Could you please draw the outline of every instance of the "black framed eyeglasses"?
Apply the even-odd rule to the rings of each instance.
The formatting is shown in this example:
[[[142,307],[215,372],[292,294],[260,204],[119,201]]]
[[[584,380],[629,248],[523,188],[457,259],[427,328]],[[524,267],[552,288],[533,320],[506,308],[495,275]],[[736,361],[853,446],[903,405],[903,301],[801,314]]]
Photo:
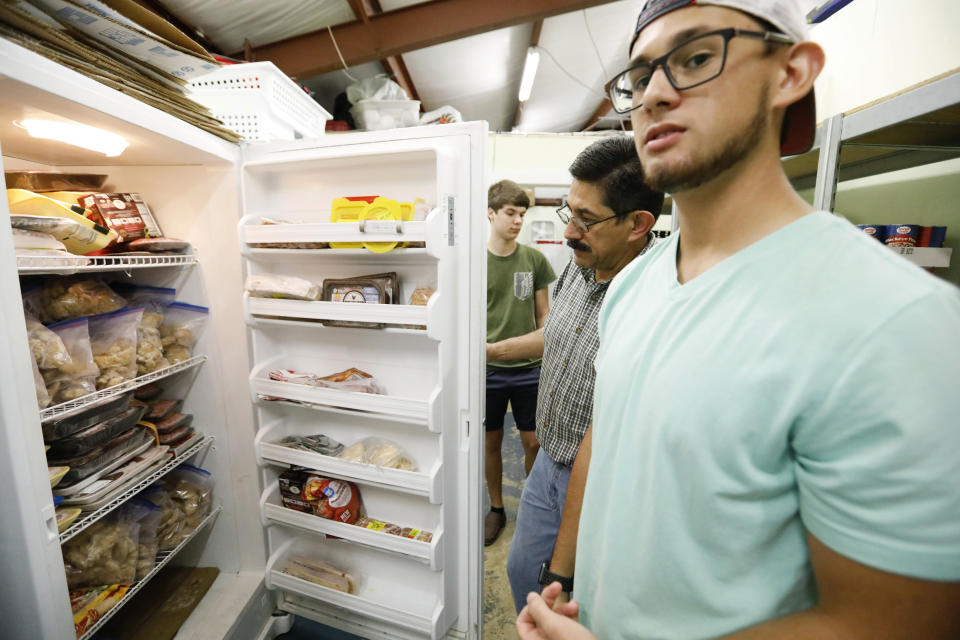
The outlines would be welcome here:
[[[736,37],[746,37],[779,44],[793,44],[794,40],[783,34],[767,31],[753,31],[734,28],[727,28],[706,33],[682,43],[656,59],[637,64],[618,74],[608,84],[608,93],[614,110],[620,114],[629,113],[642,105],[643,95],[656,69],[661,67],[672,87],[678,92],[704,84],[718,77],[724,71],[729,41]]]
[[[568,204],[566,203],[555,211],[565,225],[572,222],[577,230],[584,234],[588,232],[591,227],[598,224],[619,217],[616,214],[596,221],[586,222],[579,218],[574,216]]]

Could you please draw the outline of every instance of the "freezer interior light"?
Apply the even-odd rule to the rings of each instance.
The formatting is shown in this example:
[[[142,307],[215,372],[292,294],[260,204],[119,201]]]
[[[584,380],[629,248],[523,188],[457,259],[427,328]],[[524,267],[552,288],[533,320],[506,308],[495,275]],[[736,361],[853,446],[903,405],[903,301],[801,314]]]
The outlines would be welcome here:
[[[25,129],[32,137],[55,140],[101,153],[108,157],[119,156],[130,144],[119,135],[90,126],[71,122],[31,119],[14,122],[19,126]]]
[[[528,49],[519,90],[519,98],[520,102],[526,102],[529,98],[531,94],[533,85],[540,59],[540,54],[536,46],[531,46]]]

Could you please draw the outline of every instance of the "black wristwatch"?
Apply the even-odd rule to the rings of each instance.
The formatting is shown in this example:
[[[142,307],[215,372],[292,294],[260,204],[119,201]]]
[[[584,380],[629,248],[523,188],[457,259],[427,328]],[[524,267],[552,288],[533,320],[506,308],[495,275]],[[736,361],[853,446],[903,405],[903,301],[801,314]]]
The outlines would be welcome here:
[[[567,577],[552,573],[549,569],[549,562],[543,562],[540,567],[538,581],[541,586],[546,586],[554,582],[560,582],[563,592],[572,593],[574,579],[571,577]]]

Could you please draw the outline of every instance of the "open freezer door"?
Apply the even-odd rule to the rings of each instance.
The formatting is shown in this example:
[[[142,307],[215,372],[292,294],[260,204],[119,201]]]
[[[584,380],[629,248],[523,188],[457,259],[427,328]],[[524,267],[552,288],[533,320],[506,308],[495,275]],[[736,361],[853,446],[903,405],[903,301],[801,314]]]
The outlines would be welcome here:
[[[249,380],[257,430],[255,444],[262,494],[259,507],[265,530],[267,587],[275,593],[277,607],[368,638],[480,638],[482,545],[480,536],[482,419],[485,328],[486,123],[469,123],[342,135],[245,149],[241,168],[242,216],[237,229],[249,291],[242,292],[252,365]]]

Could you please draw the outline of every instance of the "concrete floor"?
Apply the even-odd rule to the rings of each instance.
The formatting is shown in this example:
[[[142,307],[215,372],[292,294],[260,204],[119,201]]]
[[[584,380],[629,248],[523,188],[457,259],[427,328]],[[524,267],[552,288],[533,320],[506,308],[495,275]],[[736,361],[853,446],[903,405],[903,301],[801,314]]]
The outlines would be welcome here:
[[[484,559],[483,640],[513,640],[517,638],[515,627],[516,615],[510,588],[506,573],[506,562],[515,526],[516,514],[525,476],[523,451],[512,413],[507,413],[505,423],[505,432],[502,450],[504,472],[503,477],[503,496],[507,519],[506,527],[494,544],[485,548]],[[490,508],[487,498],[484,514]]]

